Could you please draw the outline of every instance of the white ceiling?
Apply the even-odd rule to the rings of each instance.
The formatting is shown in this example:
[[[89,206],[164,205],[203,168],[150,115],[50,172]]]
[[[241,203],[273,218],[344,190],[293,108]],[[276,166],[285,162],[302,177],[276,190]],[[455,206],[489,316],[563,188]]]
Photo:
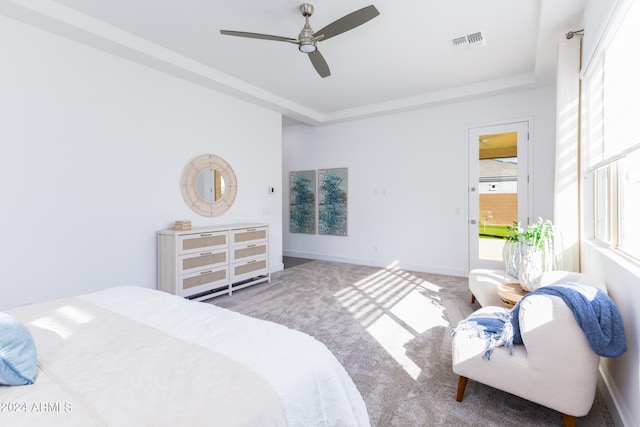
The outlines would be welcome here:
[[[316,30],[353,11],[373,3],[380,12],[380,16],[352,30],[320,43],[319,47],[333,74],[324,79],[317,75],[308,58],[293,44],[220,35],[220,29],[254,32],[296,38],[305,21],[299,10],[300,0],[36,0],[0,0],[0,13],[189,80],[271,108],[292,119],[316,125],[398,111],[460,99],[550,84],[554,82],[556,46],[567,31],[580,29],[584,0],[448,0],[439,2],[419,0],[340,0],[317,2],[310,24]],[[451,38],[481,30],[487,40],[484,46],[460,50],[451,48]]]

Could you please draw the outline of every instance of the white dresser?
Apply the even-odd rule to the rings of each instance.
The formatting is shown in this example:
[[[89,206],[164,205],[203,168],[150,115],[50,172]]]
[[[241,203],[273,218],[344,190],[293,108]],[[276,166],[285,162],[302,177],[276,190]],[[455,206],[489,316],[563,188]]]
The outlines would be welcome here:
[[[268,224],[236,224],[232,225],[197,228],[186,230],[158,230],[158,289],[177,295],[196,300],[201,300],[224,294],[231,294],[235,290],[270,280],[268,244]]]

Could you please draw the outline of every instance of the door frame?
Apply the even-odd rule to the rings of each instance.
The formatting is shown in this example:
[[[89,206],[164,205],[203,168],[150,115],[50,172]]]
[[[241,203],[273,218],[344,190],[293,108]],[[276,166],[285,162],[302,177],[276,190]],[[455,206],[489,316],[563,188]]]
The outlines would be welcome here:
[[[468,271],[479,268],[504,269],[503,261],[479,260],[479,240],[478,178],[479,172],[477,150],[479,137],[483,135],[517,131],[518,137],[518,218],[525,228],[531,220],[533,192],[533,165],[532,144],[533,140],[532,123],[532,118],[517,119],[467,126],[467,157],[468,161],[467,170],[467,228],[468,232],[467,245],[467,253]],[[521,200],[520,194],[525,194],[525,198]],[[476,224],[471,224],[474,219]],[[475,187],[475,191],[471,190]]]

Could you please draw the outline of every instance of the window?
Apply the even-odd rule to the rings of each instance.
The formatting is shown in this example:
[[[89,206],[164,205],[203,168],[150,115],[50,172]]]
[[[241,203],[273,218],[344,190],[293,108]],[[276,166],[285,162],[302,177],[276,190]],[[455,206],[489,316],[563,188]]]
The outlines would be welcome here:
[[[640,61],[636,61],[635,51],[640,44],[640,33],[636,29],[640,24],[640,2],[636,1],[630,5],[609,43],[602,47],[596,59],[592,61],[583,78],[583,112],[585,120],[584,137],[584,150],[588,177],[593,184],[593,234],[595,238],[617,250],[640,260],[640,134],[637,121],[638,110],[636,106],[640,97]]]
[[[618,161],[618,189],[619,199],[618,208],[619,236],[618,245],[620,250],[639,259],[640,259],[640,150],[636,150]]]

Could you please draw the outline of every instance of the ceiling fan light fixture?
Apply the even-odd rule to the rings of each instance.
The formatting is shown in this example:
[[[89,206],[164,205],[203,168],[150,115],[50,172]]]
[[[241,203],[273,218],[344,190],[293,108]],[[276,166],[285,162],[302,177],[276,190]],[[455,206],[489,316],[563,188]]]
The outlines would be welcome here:
[[[311,43],[301,43],[299,46],[299,50],[302,52],[307,53],[311,53],[315,51],[316,51],[317,48],[315,44]]]

